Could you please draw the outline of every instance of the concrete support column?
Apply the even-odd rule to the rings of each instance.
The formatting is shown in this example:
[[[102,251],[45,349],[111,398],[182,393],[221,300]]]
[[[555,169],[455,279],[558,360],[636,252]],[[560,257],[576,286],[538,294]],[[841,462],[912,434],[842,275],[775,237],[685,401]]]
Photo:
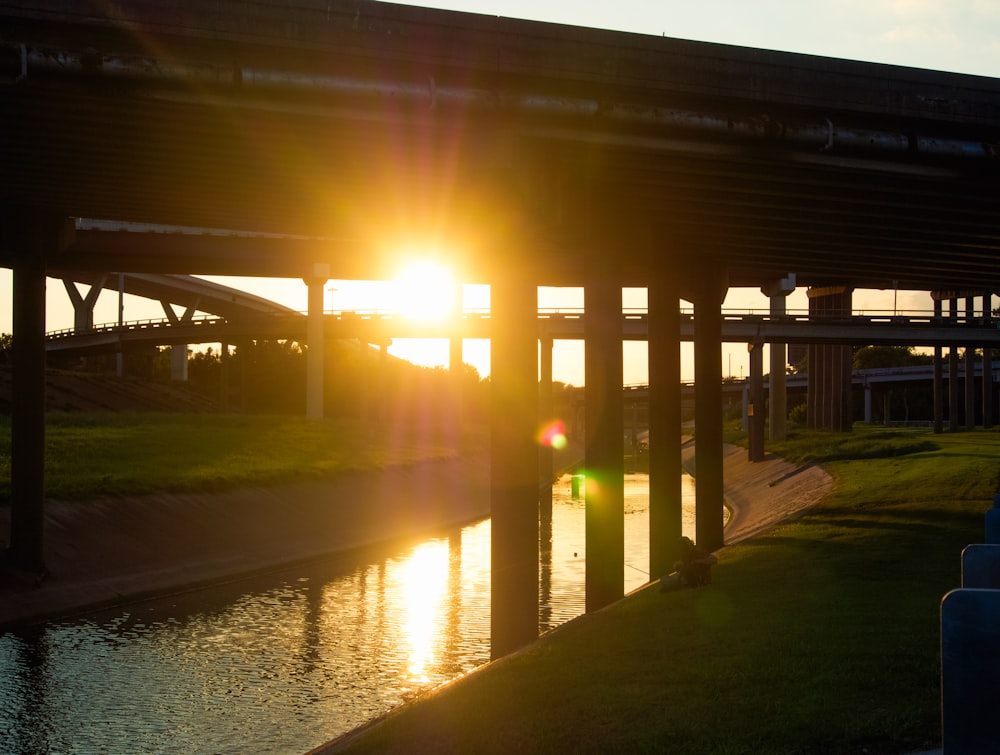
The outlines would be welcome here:
[[[370,405],[372,400],[370,386],[370,374],[371,370],[368,339],[365,335],[361,334],[358,339],[358,417],[363,427],[370,427],[371,416]]]
[[[555,421],[552,378],[553,370],[553,352],[554,342],[551,336],[543,335],[539,342],[539,386],[538,399],[540,424],[544,427]],[[539,497],[540,515],[543,519],[547,518],[551,526],[554,462],[554,452],[551,443],[539,443]]]
[[[942,362],[942,347],[938,345],[933,348],[933,432],[939,434],[943,432],[943,412],[944,390]],[[938,321],[942,316],[942,304],[940,298],[934,297],[934,318]]]
[[[852,365],[853,352],[849,345],[810,345],[808,370],[809,388],[809,402],[808,411],[812,413],[808,423],[811,428],[847,432],[851,430],[853,415],[851,403]],[[852,289],[842,286],[812,288],[808,290],[810,319],[823,320],[849,316],[852,310]]]
[[[723,526],[724,522],[722,405],[721,304],[725,297],[725,286],[722,275],[707,265],[700,273],[694,304],[695,419],[696,441],[695,472],[696,486],[696,543],[709,551],[716,550],[724,545]]]
[[[959,417],[960,411],[959,375],[959,361],[958,346],[949,346],[948,368],[949,432],[958,432],[960,426]],[[949,301],[949,315],[954,324],[958,317],[958,300],[952,297]]]
[[[308,305],[307,314],[306,407],[306,415],[308,419],[319,420],[324,417],[324,395],[325,343],[324,314],[324,288],[329,276],[329,266],[324,264],[314,264],[313,277],[304,280],[308,288],[307,299]]]
[[[652,580],[670,572],[674,563],[681,557],[679,544],[682,534],[681,434],[680,329],[679,291],[676,279],[663,275],[658,275],[649,282],[647,291],[648,307],[649,433],[649,574]]]
[[[72,224],[59,215],[31,208],[9,212],[0,224],[0,242],[13,260],[12,273],[12,394],[18,398],[11,406],[11,488],[9,544],[4,557],[4,567],[42,577],[45,573],[44,536],[45,352],[46,257],[61,250],[72,238]]]
[[[872,423],[872,386],[866,382],[863,387],[864,395],[864,421],[867,425]]]
[[[585,519],[586,559],[585,573],[586,611],[593,612],[619,599],[624,595],[624,412],[623,395],[622,288],[612,264],[603,264],[589,269],[585,287],[584,335],[585,339],[585,462],[586,466]]]
[[[462,435],[464,396],[464,375],[463,348],[464,344],[461,331],[462,323],[462,289],[459,284],[454,293],[455,301],[453,318],[455,331],[449,340],[449,381],[451,386],[448,410],[450,416],[447,423],[446,432],[457,445],[461,442]]]
[[[993,358],[992,349],[988,346],[984,346],[982,364],[982,424],[984,429],[991,429],[993,425],[993,372],[992,368]],[[983,294],[983,319],[986,324],[992,321],[992,293],[988,291]]]
[[[537,482],[538,460],[536,441],[538,373],[537,358],[537,288],[514,271],[491,281],[491,308],[493,325],[491,341],[491,572],[491,657],[499,658],[535,640],[538,634],[538,563],[538,501]]]
[[[752,462],[762,461],[764,457],[764,426],[765,422],[763,380],[763,342],[748,343],[749,359],[749,397],[747,409],[748,437],[748,460]]]
[[[787,344],[771,342],[769,346],[769,378],[768,405],[769,437],[773,440],[784,440],[787,436],[787,390],[786,386]],[[796,275],[792,273],[770,285],[762,288],[762,292],[769,297],[771,318],[776,319],[784,316],[787,311],[787,296],[796,289]]]
[[[188,351],[187,344],[174,344],[171,348],[171,380],[185,382],[188,378]],[[183,313],[179,318],[169,301],[161,300],[161,305],[168,321],[174,326],[191,322],[197,305],[193,304],[185,308]]]
[[[92,284],[86,296],[81,295],[74,281],[63,279],[63,284],[72,304],[74,313],[74,330],[78,332],[91,330],[94,326],[94,309],[97,301],[107,279],[107,274],[103,274]]]
[[[975,377],[976,355],[974,346],[967,346],[964,350],[964,370],[963,381],[965,392],[964,396],[965,418],[965,428],[969,431],[974,430],[976,425]],[[974,297],[968,295],[965,300],[966,325],[970,326],[975,322]]]
[[[230,402],[229,389],[229,384],[230,380],[229,373],[229,368],[230,356],[228,343],[222,342],[220,345],[220,405],[223,410],[228,410]]]

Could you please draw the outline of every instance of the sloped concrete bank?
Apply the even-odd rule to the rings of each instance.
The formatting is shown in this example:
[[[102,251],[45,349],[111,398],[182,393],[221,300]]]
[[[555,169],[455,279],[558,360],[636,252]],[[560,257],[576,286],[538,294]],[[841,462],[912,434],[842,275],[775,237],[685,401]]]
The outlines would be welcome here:
[[[816,504],[832,490],[833,480],[827,472],[817,465],[797,465],[770,454],[758,462],[748,461],[746,449],[726,444],[723,455],[724,497],[731,514],[724,531],[725,545],[731,545],[748,539],[802,513]],[[695,445],[689,438],[682,448],[682,463],[686,471],[695,476]]]
[[[0,575],[0,627],[76,613],[84,610],[196,587],[207,583],[276,569],[287,565],[477,520],[489,515],[489,456],[485,455],[439,460],[369,472],[347,473],[334,478],[213,494],[186,493],[72,502],[46,502],[45,556],[49,574],[39,583],[13,575]],[[0,508],[0,532],[9,533],[9,507]]]

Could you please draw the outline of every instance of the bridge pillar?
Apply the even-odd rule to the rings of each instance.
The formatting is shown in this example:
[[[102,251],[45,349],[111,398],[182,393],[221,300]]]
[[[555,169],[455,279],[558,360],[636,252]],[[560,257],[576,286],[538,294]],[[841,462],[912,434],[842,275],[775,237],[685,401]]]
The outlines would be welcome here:
[[[448,411],[450,415],[449,420],[446,424],[446,432],[456,444],[460,444],[463,436],[462,429],[464,418],[464,390],[465,382],[463,372],[464,363],[463,358],[464,341],[461,333],[463,308],[462,291],[461,284],[455,286],[453,293],[454,300],[453,309],[453,316],[455,331],[449,340],[449,376],[451,388]]]
[[[748,431],[748,460],[752,462],[762,461],[764,457],[764,426],[765,422],[764,407],[763,376],[763,343],[759,341],[748,343],[749,359],[749,399],[747,409]]]
[[[94,308],[108,275],[103,273],[91,286],[86,296],[81,295],[74,281],[67,279],[63,279],[63,284],[72,304],[74,313],[74,330],[79,332],[94,329]]]
[[[944,390],[942,362],[942,348],[939,344],[933,347],[933,432],[939,434],[943,432],[943,412]],[[935,320],[942,319],[942,303],[940,298],[934,297],[933,303]]]
[[[491,657],[501,657],[535,640],[538,635],[539,608],[538,457],[536,443],[538,380],[537,353],[537,287],[512,271],[491,281],[491,305],[493,326],[491,337],[491,594]]]
[[[964,350],[964,368],[963,381],[965,392],[964,400],[965,412],[965,428],[969,431],[974,431],[976,424],[975,378],[976,353],[974,346],[966,346]],[[966,324],[970,327],[975,318],[974,297],[966,296],[965,303]]]
[[[622,290],[618,274],[610,260],[605,259],[588,271],[585,289],[584,337],[585,341],[585,462],[586,466],[585,513],[586,564],[585,572],[586,612],[596,611],[624,596],[624,440]]]
[[[306,415],[308,419],[318,420],[324,417],[324,378],[325,356],[324,299],[324,287],[329,277],[329,264],[313,264],[313,276],[304,280],[307,286],[307,319],[306,390]]]
[[[982,388],[982,423],[984,429],[991,429],[993,425],[993,375],[992,364],[993,360],[992,349],[988,346],[983,346]],[[986,291],[983,295],[983,316],[984,322],[988,323],[992,321],[992,292]]]
[[[705,266],[699,273],[694,305],[695,418],[696,440],[695,470],[696,488],[696,543],[710,552],[723,546],[724,510],[722,408],[722,326],[721,305],[725,297],[727,286],[723,275],[711,266]]]
[[[959,419],[960,409],[959,376],[959,355],[957,346],[951,344],[949,348],[948,365],[949,427],[949,432],[958,432],[960,425]],[[949,316],[953,321],[957,321],[958,315],[958,302],[956,298],[949,298]]]
[[[11,406],[11,490],[9,543],[3,559],[5,568],[40,576],[45,573],[44,540],[45,360],[46,257],[64,249],[72,236],[72,223],[62,216],[33,208],[8,211],[0,226],[0,243],[12,260],[12,394],[18,398]]]
[[[173,344],[171,348],[171,380],[186,382],[188,378],[188,344]],[[178,317],[169,301],[161,300],[161,305],[168,320],[172,326],[189,323],[192,321],[197,305],[193,304],[185,308],[182,316]]]
[[[540,424],[544,427],[555,421],[552,378],[553,372],[553,352],[554,342],[552,337],[543,333],[539,340],[539,395],[538,399]],[[543,521],[547,518],[551,529],[554,462],[554,450],[552,444],[544,442],[539,444],[539,497],[540,515]]]
[[[671,572],[673,564],[681,557],[679,544],[682,533],[682,508],[680,334],[679,290],[675,277],[668,274],[658,274],[647,283],[648,313],[649,428],[649,575],[652,580]]]
[[[787,344],[772,342],[769,345],[769,379],[768,402],[769,437],[773,440],[784,440],[787,436],[787,390],[786,386]],[[792,273],[760,290],[769,297],[771,318],[783,317],[787,311],[787,296],[796,289],[796,275]]]
[[[808,348],[808,393],[807,420],[810,428],[849,432],[852,426],[851,388],[852,382],[852,349],[849,345],[810,344]],[[850,316],[852,309],[852,289],[843,286],[808,289],[810,319],[822,320]]]

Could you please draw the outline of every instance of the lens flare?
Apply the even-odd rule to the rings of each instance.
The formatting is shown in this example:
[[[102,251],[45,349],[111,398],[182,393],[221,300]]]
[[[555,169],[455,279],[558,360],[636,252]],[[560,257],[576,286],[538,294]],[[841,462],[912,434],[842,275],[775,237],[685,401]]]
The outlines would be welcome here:
[[[564,422],[556,420],[544,426],[539,434],[539,441],[542,445],[551,447],[556,450],[561,450],[566,448],[568,441],[566,434]]]

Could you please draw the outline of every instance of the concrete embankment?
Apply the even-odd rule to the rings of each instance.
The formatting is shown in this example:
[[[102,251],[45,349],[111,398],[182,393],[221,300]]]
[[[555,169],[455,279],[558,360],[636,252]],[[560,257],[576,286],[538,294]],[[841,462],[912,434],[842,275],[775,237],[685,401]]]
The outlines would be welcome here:
[[[50,573],[40,582],[0,574],[0,627],[49,618],[265,571],[403,537],[413,536],[489,516],[489,454],[348,474],[329,479],[211,494],[187,493],[73,502],[46,502],[46,562]],[[820,501],[833,483],[819,466],[798,467],[774,456],[752,464],[743,448],[727,447],[724,454],[725,497],[732,514],[725,533],[727,545],[751,537]],[[694,472],[694,446],[688,442],[682,451],[685,467]],[[0,508],[0,533],[9,531],[9,507]]]
[[[39,582],[12,574],[0,575],[0,627],[75,613],[83,610],[186,589],[214,581],[271,570],[294,563],[481,519],[489,514],[489,457],[485,455],[439,460],[369,472],[345,473],[334,478],[213,494],[183,493],[71,502],[47,501],[45,509],[45,556],[49,574]],[[9,507],[0,508],[0,532],[9,532]]]
[[[800,514],[817,503],[832,489],[833,481],[830,475],[818,465],[797,465],[770,454],[757,463],[749,461],[746,449],[726,444],[723,455],[724,491],[725,503],[731,513],[724,532],[726,545],[735,544],[759,534],[782,522]],[[686,471],[695,476],[695,444],[687,437],[682,448],[682,463]]]

